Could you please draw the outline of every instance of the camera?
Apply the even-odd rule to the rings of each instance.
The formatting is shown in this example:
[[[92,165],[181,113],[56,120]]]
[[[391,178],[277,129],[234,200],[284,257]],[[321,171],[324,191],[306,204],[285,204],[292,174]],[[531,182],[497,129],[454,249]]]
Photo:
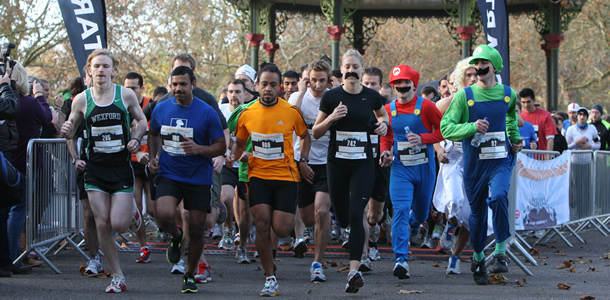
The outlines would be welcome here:
[[[0,65],[0,76],[4,76],[6,71],[6,64],[9,64],[11,68],[15,66],[15,62],[9,59],[10,54],[12,49],[16,48],[16,45],[13,43],[3,43],[0,49],[1,49],[2,62]]]

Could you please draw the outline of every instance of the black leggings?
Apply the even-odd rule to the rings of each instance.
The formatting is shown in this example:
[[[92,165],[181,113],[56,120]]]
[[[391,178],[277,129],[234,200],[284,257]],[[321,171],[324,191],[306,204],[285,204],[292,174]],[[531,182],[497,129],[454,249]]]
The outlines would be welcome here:
[[[327,164],[328,187],[332,205],[334,209],[336,218],[342,228],[350,227],[349,248],[350,260],[360,260],[362,255],[364,240],[363,211],[367,204],[371,195],[373,188],[375,176],[374,161],[370,160],[365,161],[355,166],[349,166],[329,160]]]

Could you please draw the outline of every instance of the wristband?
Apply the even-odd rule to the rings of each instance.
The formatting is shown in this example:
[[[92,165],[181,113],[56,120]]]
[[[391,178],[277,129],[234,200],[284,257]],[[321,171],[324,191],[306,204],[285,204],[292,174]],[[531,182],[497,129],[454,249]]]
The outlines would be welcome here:
[[[141,144],[140,140],[134,137],[135,138],[130,139],[132,140],[136,140],[140,146]]]
[[[385,123],[387,128],[389,128],[390,125],[389,122],[384,120],[384,121],[381,122]]]

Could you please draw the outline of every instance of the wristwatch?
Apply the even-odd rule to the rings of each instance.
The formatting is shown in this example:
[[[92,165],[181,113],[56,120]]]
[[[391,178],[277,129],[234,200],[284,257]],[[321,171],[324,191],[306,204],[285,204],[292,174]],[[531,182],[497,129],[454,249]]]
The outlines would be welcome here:
[[[300,162],[304,162],[308,163],[309,161],[310,160],[306,157],[301,157],[299,161]]]
[[[72,158],[72,164],[74,165],[77,159],[78,158]]]

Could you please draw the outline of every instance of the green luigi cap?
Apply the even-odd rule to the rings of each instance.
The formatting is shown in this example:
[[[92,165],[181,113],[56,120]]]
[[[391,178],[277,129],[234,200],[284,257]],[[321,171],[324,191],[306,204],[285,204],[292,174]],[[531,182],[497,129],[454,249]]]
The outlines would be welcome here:
[[[478,59],[482,59],[489,60],[492,64],[496,70],[496,72],[500,72],[503,68],[502,58],[499,52],[494,48],[490,46],[486,45],[480,45],[475,48],[472,58],[469,63],[474,65],[474,61]]]

